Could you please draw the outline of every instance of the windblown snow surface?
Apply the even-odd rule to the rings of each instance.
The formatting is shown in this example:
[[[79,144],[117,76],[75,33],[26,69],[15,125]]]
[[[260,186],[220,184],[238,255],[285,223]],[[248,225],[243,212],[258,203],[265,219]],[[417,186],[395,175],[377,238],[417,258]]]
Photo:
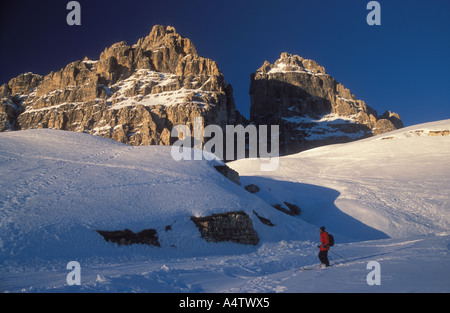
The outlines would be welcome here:
[[[0,134],[0,292],[146,292],[189,293],[262,292],[450,292],[449,258],[450,240],[450,136],[428,136],[450,128],[450,119],[406,128],[379,136],[350,143],[323,147],[280,158],[278,170],[261,173],[258,159],[248,159],[227,163],[241,174],[241,187],[230,181],[214,169],[221,161],[175,161],[171,156],[170,147],[158,146],[132,147],[92,135],[51,130],[26,130]],[[209,215],[227,211],[244,211],[250,216],[260,239],[259,245],[242,245],[230,242],[212,243],[204,241],[189,217]],[[120,246],[105,241],[95,230],[131,230],[137,232],[149,228],[156,228],[161,247],[142,245]],[[308,271],[299,269],[305,267],[316,268],[320,225],[325,227],[336,237],[336,244],[329,254],[333,267]],[[81,285],[69,286],[66,279],[71,270],[65,267],[71,261],[80,262]],[[271,207],[285,202],[296,204],[303,210],[299,216],[290,216]],[[380,263],[380,285],[368,285],[367,278],[373,269],[366,266],[371,260]],[[256,184],[261,190],[254,195],[242,188],[249,184]],[[272,222],[274,226],[263,225],[254,212]]]

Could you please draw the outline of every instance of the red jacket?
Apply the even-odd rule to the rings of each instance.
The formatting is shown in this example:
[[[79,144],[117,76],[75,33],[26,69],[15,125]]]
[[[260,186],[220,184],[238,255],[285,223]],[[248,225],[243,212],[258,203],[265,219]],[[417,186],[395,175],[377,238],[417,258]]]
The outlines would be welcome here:
[[[320,233],[320,241],[321,239],[320,251],[328,251],[329,249],[329,237],[327,232],[325,231],[324,231]]]

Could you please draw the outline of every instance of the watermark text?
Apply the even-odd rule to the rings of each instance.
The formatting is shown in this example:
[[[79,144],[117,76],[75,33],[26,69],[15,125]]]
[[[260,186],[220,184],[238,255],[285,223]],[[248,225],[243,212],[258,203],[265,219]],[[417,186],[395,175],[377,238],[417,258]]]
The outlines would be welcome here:
[[[243,159],[248,155],[249,158],[260,158],[260,169],[263,171],[273,171],[278,168],[279,160],[279,125],[271,125],[270,130],[270,143],[268,140],[268,129],[267,125],[260,125],[258,128],[254,125],[226,125],[225,130],[226,135],[224,140],[223,129],[219,126],[213,124],[203,127],[203,117],[194,117],[193,135],[188,125],[178,125],[174,126],[171,132],[171,136],[179,139],[172,145],[171,154],[174,160],[212,160],[216,158],[220,160],[229,160]],[[204,137],[211,138],[205,142]]]

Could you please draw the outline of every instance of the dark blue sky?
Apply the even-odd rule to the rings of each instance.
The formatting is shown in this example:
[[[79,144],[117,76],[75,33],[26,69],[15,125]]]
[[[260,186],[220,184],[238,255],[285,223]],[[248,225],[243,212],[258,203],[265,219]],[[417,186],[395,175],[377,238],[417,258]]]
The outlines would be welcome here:
[[[149,33],[153,25],[158,24],[174,26],[180,34],[191,39],[200,55],[217,61],[228,83],[233,85],[236,104],[242,113],[248,117],[250,102],[248,93],[251,74],[267,60],[273,63],[283,51],[315,60],[326,68],[327,72],[352,91],[358,99],[362,99],[381,114],[387,109],[399,113],[406,125],[450,118],[450,0],[379,0],[381,7],[381,26],[369,26],[366,22],[368,0],[284,0],[172,1],[135,1],[78,0],[81,6],[81,26],[69,26],[66,22],[66,4],[70,1],[16,1],[1,4],[0,29],[1,48],[0,52],[1,84],[22,73],[29,72],[45,75],[52,71],[57,71],[71,61],[80,60],[86,56],[96,60],[105,48],[119,41],[126,41],[130,46]]]

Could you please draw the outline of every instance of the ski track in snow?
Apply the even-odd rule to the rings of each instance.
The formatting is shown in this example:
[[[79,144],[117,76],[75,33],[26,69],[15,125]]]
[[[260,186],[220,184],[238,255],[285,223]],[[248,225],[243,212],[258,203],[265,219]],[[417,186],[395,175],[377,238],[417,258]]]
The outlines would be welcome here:
[[[449,292],[448,277],[442,274],[448,264],[441,260],[449,257],[450,235],[415,238],[407,241],[388,239],[342,245],[338,245],[333,249],[346,256],[344,260],[330,253],[332,267],[301,272],[300,267],[306,264],[314,268],[318,265],[312,256],[318,252],[312,247],[304,244],[283,242],[259,248],[259,251],[245,255],[229,255],[198,258],[169,258],[163,261],[142,260],[138,262],[106,263],[82,265],[82,286],[66,286],[65,279],[68,271],[61,270],[18,273],[10,273],[3,277],[3,286],[7,288],[10,284],[16,288],[9,291],[24,292],[194,292],[268,293],[279,292],[386,292]],[[365,267],[369,261],[377,261],[381,264],[382,276],[381,286],[368,286],[365,279],[369,272]],[[31,279],[33,286],[28,285]]]

